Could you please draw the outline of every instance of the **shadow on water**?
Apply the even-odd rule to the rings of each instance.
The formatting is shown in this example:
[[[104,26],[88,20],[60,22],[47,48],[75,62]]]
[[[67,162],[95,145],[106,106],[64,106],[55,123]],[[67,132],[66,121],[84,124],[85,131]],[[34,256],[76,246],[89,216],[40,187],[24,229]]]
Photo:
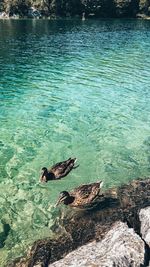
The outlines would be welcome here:
[[[0,234],[0,248],[3,248],[5,245],[5,240],[7,239],[7,235],[8,236],[11,229],[10,225],[4,221],[3,220],[1,221],[3,230]]]
[[[6,243],[5,248],[9,259],[21,254],[23,249],[36,239],[49,234],[47,222],[51,225],[57,213],[53,215],[49,204],[53,204],[59,192],[63,190],[69,190],[83,183],[90,183],[99,177],[103,179],[106,188],[120,184],[136,177],[149,175],[148,167],[150,162],[149,145],[149,139],[145,139],[149,134],[149,63],[148,59],[150,34],[148,21],[130,20],[95,20],[82,22],[81,20],[67,21],[24,20],[14,21],[0,21],[0,30],[1,34],[0,43],[0,101],[0,120],[2,124],[1,131],[0,153],[1,191],[9,201],[4,202],[2,198],[2,216],[9,210],[12,221],[12,231],[15,223],[16,227],[14,236],[7,238],[7,229],[1,230],[2,246]],[[85,212],[78,222],[75,216],[76,225],[65,217],[61,219],[69,223],[63,226],[66,232],[72,231],[76,242],[81,238],[82,242],[87,241],[94,236],[95,228],[94,222],[105,221],[110,223],[111,218],[124,218],[124,213],[116,213],[120,201],[107,197],[104,202],[100,204],[92,210]],[[79,158],[80,167],[73,175],[55,184],[51,183],[42,188],[33,184],[37,182],[39,167],[59,159],[64,158],[72,153]],[[12,239],[13,246],[11,255],[8,255],[8,246]],[[22,216],[21,221],[16,219],[21,212]],[[26,213],[31,224],[26,223]],[[81,228],[82,238],[78,233]],[[129,200],[124,197],[123,203]],[[22,223],[25,217],[24,229]],[[21,235],[21,240],[15,237]],[[4,242],[6,237],[9,242]],[[13,213],[11,207],[16,211]]]

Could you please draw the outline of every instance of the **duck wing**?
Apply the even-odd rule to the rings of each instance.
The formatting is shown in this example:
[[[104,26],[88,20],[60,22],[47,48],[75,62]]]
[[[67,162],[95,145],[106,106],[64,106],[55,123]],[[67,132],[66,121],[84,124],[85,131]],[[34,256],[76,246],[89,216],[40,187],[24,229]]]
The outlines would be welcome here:
[[[80,187],[76,188],[71,192],[70,191],[70,195],[74,197],[75,199],[72,205],[73,206],[83,206],[87,204],[91,203],[96,200],[97,197],[99,196],[100,190],[102,186],[102,181],[94,183],[93,183],[86,185],[78,186]]]
[[[76,159],[76,158],[71,159],[70,157],[68,160],[60,162],[52,166],[50,170],[52,172],[55,174],[56,178],[58,177],[59,178],[66,176],[74,167],[74,166]]]

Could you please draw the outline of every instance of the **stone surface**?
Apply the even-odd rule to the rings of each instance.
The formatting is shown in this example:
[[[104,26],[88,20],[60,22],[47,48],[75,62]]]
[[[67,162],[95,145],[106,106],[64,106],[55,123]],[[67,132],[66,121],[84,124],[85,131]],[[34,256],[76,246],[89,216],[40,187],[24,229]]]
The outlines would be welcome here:
[[[49,267],[90,267],[94,266],[103,267],[109,266],[110,267],[116,266],[125,267],[129,266],[132,267],[139,266],[144,263],[144,243],[140,237],[135,233],[133,229],[129,229],[127,225],[121,222],[117,222],[107,234],[103,240],[98,242],[93,242],[83,246],[76,250],[70,253],[63,259],[54,263],[49,265]]]
[[[35,8],[34,7],[30,7],[28,10],[28,17],[31,18],[40,18],[41,17],[41,13]]]
[[[99,18],[106,17],[112,18],[117,17],[121,18],[124,17],[135,17],[139,14],[144,14],[149,17],[150,13],[150,0],[50,0],[46,0],[42,1],[36,0],[23,0],[25,1],[17,0],[0,0],[0,12],[6,11],[7,16],[12,16],[15,14],[21,16],[19,17],[28,16],[33,18],[41,16],[53,18],[60,17],[72,17],[77,16],[81,19],[84,12],[86,18],[95,17]],[[29,12],[30,7],[36,10],[36,12]],[[141,18],[145,18],[145,16],[140,16]]]
[[[150,207],[146,207],[148,208],[142,209],[140,211],[139,216],[141,224],[141,231],[142,237],[150,248]]]

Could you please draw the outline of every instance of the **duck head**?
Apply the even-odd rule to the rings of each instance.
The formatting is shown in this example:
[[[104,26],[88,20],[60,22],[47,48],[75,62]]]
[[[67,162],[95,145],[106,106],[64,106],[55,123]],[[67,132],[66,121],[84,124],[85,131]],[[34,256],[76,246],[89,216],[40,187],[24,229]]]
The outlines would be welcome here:
[[[62,191],[62,193],[61,191],[57,202],[56,205],[57,206],[62,203],[66,205],[70,204],[72,202],[72,198],[68,192],[66,191]]]
[[[46,182],[47,180],[48,173],[48,169],[45,167],[43,167],[41,171],[40,181],[42,182]]]
[[[43,167],[41,171],[41,178],[42,178],[47,175],[45,174],[48,174],[48,169],[45,167]]]

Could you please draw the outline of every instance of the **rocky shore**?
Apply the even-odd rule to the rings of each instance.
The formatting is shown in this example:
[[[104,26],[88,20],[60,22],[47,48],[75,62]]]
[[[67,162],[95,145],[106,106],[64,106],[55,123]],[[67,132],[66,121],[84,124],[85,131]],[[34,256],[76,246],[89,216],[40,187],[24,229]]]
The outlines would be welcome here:
[[[110,189],[104,192],[104,195],[101,201],[95,210],[78,212],[70,209],[63,211],[53,230],[57,233],[57,238],[54,240],[48,239],[38,241],[33,244],[32,248],[30,248],[26,257],[20,259],[16,259],[16,261],[6,266],[13,267],[75,267],[79,266],[86,267],[111,267],[115,266],[122,267],[147,267],[150,263],[150,178],[145,179],[140,179],[132,181],[130,184],[115,188]]]
[[[26,0],[22,1],[18,0],[0,0],[0,19],[11,18],[18,18],[22,17],[33,18],[47,18],[54,19],[62,17],[69,18],[73,17],[85,19],[88,18],[137,18],[150,19],[150,0],[75,0],[58,0],[60,1],[52,0],[39,1],[37,0]]]

